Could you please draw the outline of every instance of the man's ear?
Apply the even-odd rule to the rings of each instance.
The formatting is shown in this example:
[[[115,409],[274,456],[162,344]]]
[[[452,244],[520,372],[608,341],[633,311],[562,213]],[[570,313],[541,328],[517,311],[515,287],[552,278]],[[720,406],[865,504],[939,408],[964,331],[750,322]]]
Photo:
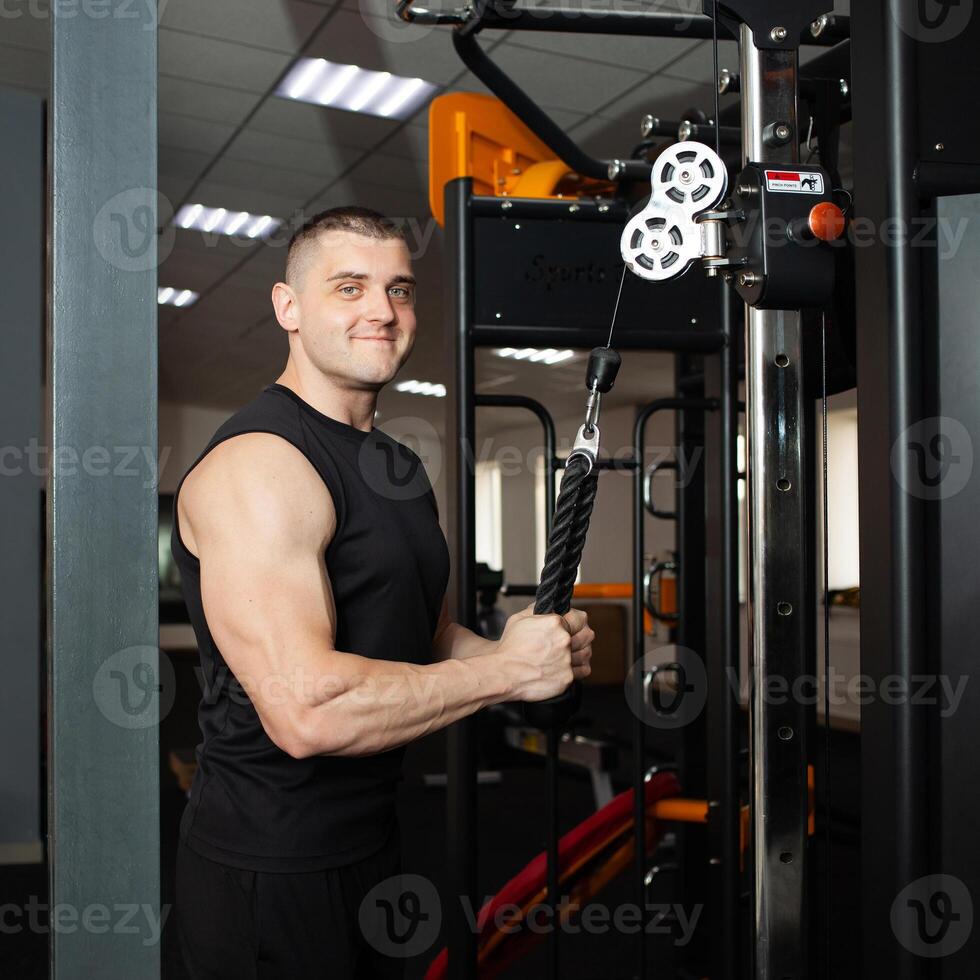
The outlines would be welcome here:
[[[298,301],[294,290],[286,282],[277,282],[272,289],[271,298],[277,320],[282,327],[288,331],[294,331],[298,329]]]

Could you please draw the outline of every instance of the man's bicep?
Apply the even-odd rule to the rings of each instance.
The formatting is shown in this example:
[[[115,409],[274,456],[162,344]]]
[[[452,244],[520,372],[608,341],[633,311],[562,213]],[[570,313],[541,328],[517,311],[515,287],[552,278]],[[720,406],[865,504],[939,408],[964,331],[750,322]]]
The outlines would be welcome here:
[[[307,459],[282,439],[283,446],[238,447],[210,475],[211,483],[218,482],[224,506],[217,506],[215,487],[211,487],[213,503],[198,535],[202,602],[210,631],[229,668],[250,696],[270,736],[283,748],[290,740],[290,711],[296,707],[297,688],[334,646],[336,614],[323,556],[336,524],[331,496]]]

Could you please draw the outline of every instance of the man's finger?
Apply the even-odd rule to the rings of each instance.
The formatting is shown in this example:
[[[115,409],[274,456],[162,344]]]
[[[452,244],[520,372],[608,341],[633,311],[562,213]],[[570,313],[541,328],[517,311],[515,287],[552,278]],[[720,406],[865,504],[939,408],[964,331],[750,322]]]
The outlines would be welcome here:
[[[565,614],[566,620],[572,628],[573,633],[579,632],[587,623],[587,613],[578,609],[570,608]]]

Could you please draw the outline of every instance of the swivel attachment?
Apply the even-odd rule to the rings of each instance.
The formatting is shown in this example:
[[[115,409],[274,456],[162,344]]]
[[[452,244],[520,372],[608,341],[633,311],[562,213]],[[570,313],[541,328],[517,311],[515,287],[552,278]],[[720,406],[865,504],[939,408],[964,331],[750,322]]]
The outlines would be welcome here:
[[[586,421],[579,429],[568,460],[580,455],[587,459],[589,471],[598,459],[599,439],[598,418],[599,414],[601,394],[611,391],[621,363],[621,358],[618,352],[607,347],[597,347],[591,351],[586,374],[586,387],[589,392],[586,408]]]

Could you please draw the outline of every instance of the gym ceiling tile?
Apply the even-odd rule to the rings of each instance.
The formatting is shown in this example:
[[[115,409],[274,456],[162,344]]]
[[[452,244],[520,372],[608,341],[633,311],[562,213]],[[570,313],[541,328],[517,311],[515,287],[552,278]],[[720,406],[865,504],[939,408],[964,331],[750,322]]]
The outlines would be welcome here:
[[[270,281],[268,290],[259,290],[256,286],[262,284],[260,279],[253,279],[251,289],[237,285],[233,288],[225,282],[199,299],[194,308],[199,315],[207,317],[215,322],[234,323],[242,330],[248,325],[269,314],[271,310],[270,293],[272,283]],[[281,329],[276,322],[275,330]]]
[[[158,79],[158,110],[234,126],[242,121],[253,108],[260,97],[255,93],[213,84],[207,84],[161,73]]]
[[[390,72],[408,78],[417,76],[436,84],[445,84],[461,72],[463,65],[453,48],[449,33],[443,29],[433,30],[341,9],[331,17],[304,53],[307,57],[320,58],[344,64],[355,64],[362,68]]]
[[[235,268],[243,253],[233,254],[226,250],[206,247],[200,237],[188,233],[178,232],[173,250],[160,264],[158,279],[161,286],[171,285],[182,288],[190,288],[201,295]]]
[[[674,79],[664,75],[657,75],[626,96],[614,107],[603,114],[615,109],[615,118],[628,122],[628,139],[640,138],[639,124],[642,116],[647,113],[671,120],[678,119],[693,106],[702,109],[709,114],[713,113],[713,93],[708,85],[700,86],[683,79]],[[676,137],[665,137],[669,142]]]
[[[289,211],[317,193],[330,178],[290,169],[285,166],[267,165],[225,156],[218,160],[208,176],[209,181],[245,188],[258,192],[266,191],[271,195],[293,202]],[[254,214],[268,213],[274,217],[287,218],[290,212],[274,212],[267,207],[245,207],[239,208]],[[200,202],[215,206],[229,207],[222,201],[205,201]]]
[[[656,71],[693,49],[698,42],[690,39],[647,37],[619,37],[608,35],[588,35],[529,31],[525,32],[513,32],[504,43],[504,47],[521,47],[545,51],[583,61],[593,61],[632,68],[649,73]]]
[[[209,154],[217,153],[235,131],[236,125],[232,123],[204,120],[191,116],[160,110],[157,117],[158,123],[158,141],[160,146],[166,146],[190,149]]]
[[[226,276],[236,270],[245,256],[254,256],[263,246],[257,242],[234,242],[227,236],[205,234],[196,230],[177,228],[172,251],[161,265],[161,269],[166,269],[168,277],[172,282],[163,283],[183,285],[200,293],[205,292]]]
[[[298,138],[281,135],[273,135],[248,127],[237,135],[226,151],[226,158],[277,167],[287,168],[322,178],[321,187],[332,177],[341,173],[363,154],[363,149],[341,145],[328,137]]]
[[[158,67],[161,72],[209,84],[215,84],[239,89],[246,92],[265,93],[290,63],[291,57],[286,53],[267,51],[243,45],[168,30],[162,27],[159,32]]]
[[[355,183],[364,182],[407,190],[420,194],[427,194],[428,176],[427,168],[413,160],[378,152],[371,154],[352,170],[350,177]]]
[[[175,145],[171,146],[161,141],[158,147],[158,173],[172,177],[197,178],[213,158],[213,153],[186,146]]]
[[[426,193],[421,188],[417,194],[411,190],[347,178],[329,189],[310,204],[307,212],[312,215],[327,208],[349,204],[370,207],[394,218],[416,218],[416,223],[408,228],[408,232],[418,237],[427,231],[426,224],[430,217]],[[419,246],[433,244],[431,236],[424,243],[420,242]],[[414,252],[417,247],[413,244],[409,246]]]
[[[592,112],[644,78],[644,73],[631,69],[584,61],[538,51],[501,45],[493,51],[494,61],[523,88],[535,102],[587,113]]]
[[[370,148],[398,128],[399,122],[378,117],[315,106],[311,104],[274,97],[266,100],[249,122],[249,129],[272,134],[278,134],[311,140],[322,139],[357,148]]]
[[[689,52],[660,70],[675,78],[685,79],[700,85],[711,86],[714,72],[713,67],[713,45],[709,39],[696,44]],[[737,71],[739,66],[738,46],[734,40],[719,41],[718,61],[719,67]]]
[[[383,147],[386,153],[420,162],[420,164],[427,166],[428,156],[428,131],[427,120],[424,115],[425,125],[408,125],[396,132],[384,142]]]
[[[299,49],[326,13],[325,7],[303,0],[279,0],[275,4],[264,0],[207,0],[206,4],[194,0],[170,0],[162,7],[161,26],[190,34],[294,54]]]

